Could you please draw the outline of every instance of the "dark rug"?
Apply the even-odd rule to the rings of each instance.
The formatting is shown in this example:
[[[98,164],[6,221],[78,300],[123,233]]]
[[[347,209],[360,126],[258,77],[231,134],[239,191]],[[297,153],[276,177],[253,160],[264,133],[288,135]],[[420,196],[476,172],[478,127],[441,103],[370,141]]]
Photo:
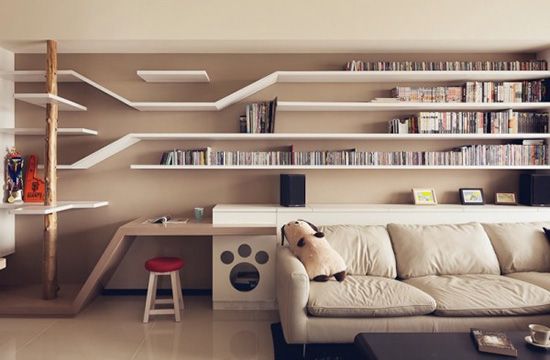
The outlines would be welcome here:
[[[330,360],[355,360],[361,358],[358,352],[357,353],[353,344],[308,344],[306,347],[306,354],[305,359]],[[304,359],[302,356],[303,346],[301,345],[289,344],[285,341],[281,325],[280,323],[271,324],[271,329],[274,352],[274,357],[276,360],[299,359]]]

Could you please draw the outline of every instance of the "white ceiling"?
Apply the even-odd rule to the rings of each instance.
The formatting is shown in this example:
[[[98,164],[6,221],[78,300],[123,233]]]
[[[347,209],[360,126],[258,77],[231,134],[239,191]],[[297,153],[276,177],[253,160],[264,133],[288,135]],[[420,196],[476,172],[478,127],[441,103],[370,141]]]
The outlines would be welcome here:
[[[44,52],[43,40],[49,38],[58,39],[60,52],[122,52],[161,53],[210,52],[215,53],[336,52],[532,52],[550,47],[550,0],[338,0],[154,0],[100,0],[86,1],[64,0],[0,0],[0,46],[17,53]]]

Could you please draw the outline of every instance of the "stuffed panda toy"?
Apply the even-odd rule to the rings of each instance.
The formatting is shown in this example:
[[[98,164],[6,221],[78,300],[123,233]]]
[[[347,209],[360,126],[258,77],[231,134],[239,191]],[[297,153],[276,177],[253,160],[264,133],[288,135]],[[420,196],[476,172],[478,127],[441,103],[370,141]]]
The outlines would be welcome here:
[[[282,241],[281,245],[284,245],[284,239],[287,239],[291,251],[303,264],[310,280],[323,282],[329,280],[333,275],[339,283],[345,279],[347,266],[341,256],[333,249],[325,238],[324,233],[320,232],[316,226],[304,220],[298,220],[289,222],[281,228]]]

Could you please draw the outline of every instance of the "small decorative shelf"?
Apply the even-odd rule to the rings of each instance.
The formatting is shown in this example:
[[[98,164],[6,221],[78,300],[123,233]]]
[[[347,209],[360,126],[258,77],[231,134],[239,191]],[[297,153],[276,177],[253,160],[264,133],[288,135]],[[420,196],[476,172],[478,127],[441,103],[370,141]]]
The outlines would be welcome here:
[[[206,83],[210,81],[209,77],[206,71],[202,70],[138,70],[137,75],[147,82],[156,83]]]
[[[34,105],[44,107],[48,104],[59,104],[59,111],[85,111],[88,109],[86,107],[70,100],[63,98],[59,96],[47,93],[21,93],[13,95],[15,99]]]

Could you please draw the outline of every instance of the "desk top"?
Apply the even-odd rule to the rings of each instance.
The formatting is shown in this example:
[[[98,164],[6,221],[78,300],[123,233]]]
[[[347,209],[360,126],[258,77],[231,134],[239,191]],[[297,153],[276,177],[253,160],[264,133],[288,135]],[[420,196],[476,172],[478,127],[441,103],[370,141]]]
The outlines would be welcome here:
[[[256,225],[246,224],[241,225],[237,224],[219,224],[221,225],[212,224],[211,218],[205,218],[198,222],[193,219],[186,223],[176,223],[156,224],[148,223],[146,218],[140,218],[122,226],[120,229],[125,235],[132,236],[228,236],[232,235],[241,236],[270,235],[277,235],[277,228],[274,226],[267,226],[263,224]]]

